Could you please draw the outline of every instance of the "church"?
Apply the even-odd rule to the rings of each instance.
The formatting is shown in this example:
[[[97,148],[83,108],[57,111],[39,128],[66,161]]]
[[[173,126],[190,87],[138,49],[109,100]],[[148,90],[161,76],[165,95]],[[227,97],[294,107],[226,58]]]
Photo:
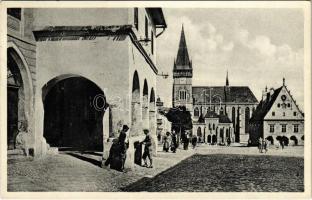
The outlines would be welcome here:
[[[247,143],[249,139],[249,121],[258,104],[258,101],[253,93],[248,86],[232,86],[231,87],[227,73],[225,84],[224,86],[195,86],[192,84],[193,74],[193,67],[191,59],[188,52],[183,25],[182,28],[176,60],[174,60],[173,75],[173,90],[172,101],[173,107],[181,106],[185,106],[187,110],[191,112],[193,121],[193,128],[192,133],[197,135],[199,141],[212,144],[224,144],[229,137],[231,142],[242,143]]]

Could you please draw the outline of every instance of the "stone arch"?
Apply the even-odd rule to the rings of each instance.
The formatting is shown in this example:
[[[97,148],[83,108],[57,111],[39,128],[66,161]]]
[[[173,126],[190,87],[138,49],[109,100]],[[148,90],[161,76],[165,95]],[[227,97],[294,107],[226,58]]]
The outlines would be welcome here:
[[[274,143],[274,138],[271,136],[269,136],[265,138],[270,142],[271,145],[275,144]]]
[[[149,91],[148,86],[148,84],[146,79],[144,79],[143,92],[143,96],[142,94],[143,99],[142,100],[142,118],[143,128],[149,129],[149,103],[148,98],[149,100],[148,93],[149,95],[148,89]]]
[[[141,109],[140,90],[140,83],[139,76],[137,71],[135,71],[133,75],[132,88],[131,108],[131,130],[130,132],[131,136],[135,136],[139,134],[139,129],[141,122]]]
[[[52,79],[42,87],[42,98],[44,110],[44,120],[43,135],[47,142],[50,146],[59,148],[59,150],[66,149],[94,150],[103,151],[104,126],[103,117],[108,106],[104,92],[99,86],[92,81],[82,76],[73,74],[63,74]]]
[[[250,115],[250,111],[249,107],[246,107],[245,110],[245,133],[249,133],[249,125]]]
[[[298,140],[296,136],[292,135],[290,138],[290,140],[291,140],[293,145],[295,146],[298,145]]]
[[[8,129],[7,133],[8,135],[8,149],[20,148],[20,144],[16,146],[16,138],[21,131],[31,134],[34,130],[33,125],[33,90],[32,79],[30,71],[27,63],[23,55],[19,49],[14,42],[8,42],[7,55],[7,68],[8,72],[7,87],[7,93],[8,97],[7,101],[8,105],[8,117],[7,121]]]

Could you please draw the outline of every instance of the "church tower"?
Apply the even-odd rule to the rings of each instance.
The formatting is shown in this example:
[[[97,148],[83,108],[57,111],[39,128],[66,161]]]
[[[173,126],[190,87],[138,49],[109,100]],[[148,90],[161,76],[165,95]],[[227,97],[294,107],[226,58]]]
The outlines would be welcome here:
[[[186,43],[184,29],[182,24],[182,29],[180,38],[179,47],[176,59],[174,62],[173,73],[173,107],[181,106],[185,106],[192,114],[193,109],[192,86],[192,79],[193,73],[192,66],[192,62],[189,57],[188,51]]]

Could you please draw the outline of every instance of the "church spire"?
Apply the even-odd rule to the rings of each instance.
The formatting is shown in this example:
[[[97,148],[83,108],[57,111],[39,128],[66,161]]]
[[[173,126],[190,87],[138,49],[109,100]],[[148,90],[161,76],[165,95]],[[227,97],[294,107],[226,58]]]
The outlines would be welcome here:
[[[226,86],[229,86],[228,71],[227,70],[226,79]]]
[[[177,67],[181,69],[191,69],[191,63],[190,61],[187,47],[186,42],[184,30],[184,27],[182,23],[182,28],[180,38],[178,53],[177,52],[176,67]]]

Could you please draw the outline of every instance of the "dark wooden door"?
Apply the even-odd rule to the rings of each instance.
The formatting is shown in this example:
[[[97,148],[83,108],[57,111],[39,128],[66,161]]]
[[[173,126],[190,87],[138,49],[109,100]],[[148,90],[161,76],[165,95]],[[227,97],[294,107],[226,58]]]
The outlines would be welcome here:
[[[16,87],[7,87],[7,132],[7,141],[8,149],[14,149],[15,147],[15,141],[18,131],[18,88]]]

